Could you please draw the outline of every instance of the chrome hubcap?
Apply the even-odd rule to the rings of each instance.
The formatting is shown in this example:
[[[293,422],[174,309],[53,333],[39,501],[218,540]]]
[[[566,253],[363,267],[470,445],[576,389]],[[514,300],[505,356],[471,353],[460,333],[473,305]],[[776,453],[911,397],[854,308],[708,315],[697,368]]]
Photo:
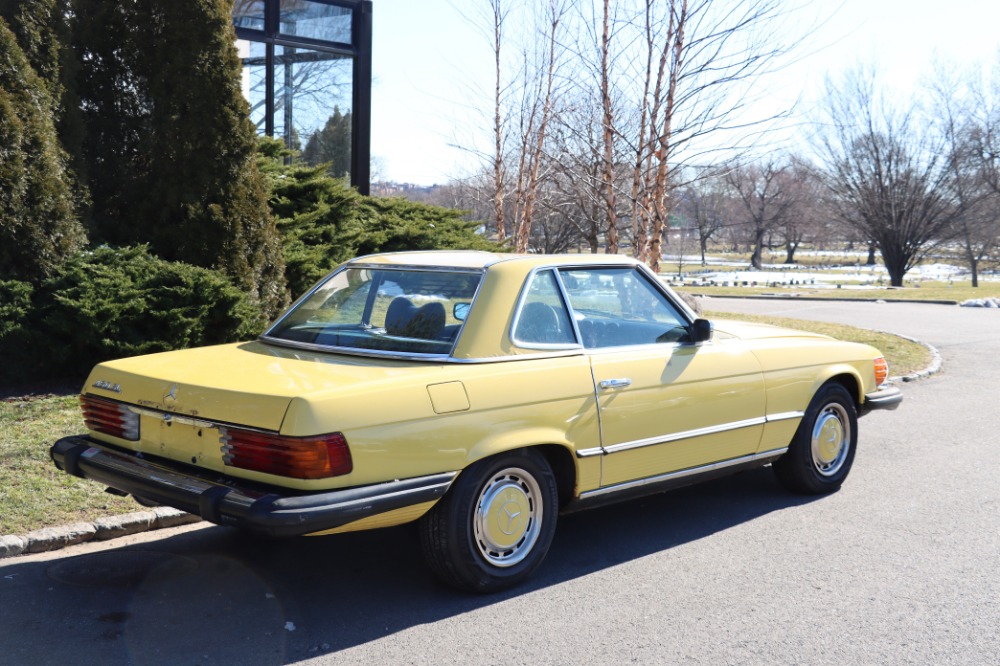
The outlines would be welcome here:
[[[837,403],[832,403],[825,406],[817,417],[812,433],[811,446],[813,463],[817,471],[824,476],[833,476],[841,469],[849,453],[851,438],[851,430],[848,415],[843,406]]]
[[[510,567],[522,561],[532,549],[539,535],[541,514],[541,491],[534,477],[519,468],[510,468],[499,471],[489,479],[480,494],[473,518],[474,537],[480,552],[489,564],[500,567]]]

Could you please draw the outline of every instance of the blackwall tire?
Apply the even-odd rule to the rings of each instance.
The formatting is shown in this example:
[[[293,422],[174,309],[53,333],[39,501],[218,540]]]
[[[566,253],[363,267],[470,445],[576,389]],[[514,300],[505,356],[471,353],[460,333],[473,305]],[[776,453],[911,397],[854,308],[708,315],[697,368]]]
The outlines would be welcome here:
[[[420,532],[423,554],[432,572],[445,583],[460,589],[475,592],[491,592],[514,586],[528,577],[542,562],[551,544],[558,514],[558,495],[555,477],[546,459],[536,451],[525,449],[478,461],[463,471],[445,496],[421,521]]]
[[[856,453],[858,432],[856,406],[850,393],[840,383],[826,383],[813,397],[786,453],[772,465],[780,482],[791,491],[806,494],[825,494],[839,489],[849,473]]]

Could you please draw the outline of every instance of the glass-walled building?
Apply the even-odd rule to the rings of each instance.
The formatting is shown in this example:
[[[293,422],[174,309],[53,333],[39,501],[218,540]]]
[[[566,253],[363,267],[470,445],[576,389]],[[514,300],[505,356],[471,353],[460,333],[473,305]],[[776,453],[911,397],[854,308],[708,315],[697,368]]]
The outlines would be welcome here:
[[[301,152],[303,159],[312,164],[331,162],[331,175],[349,178],[352,185],[366,195],[369,188],[370,136],[372,3],[368,0],[235,0],[233,18],[238,40],[237,45],[243,65],[243,91],[251,106],[251,117],[259,133],[280,138],[290,147]]]

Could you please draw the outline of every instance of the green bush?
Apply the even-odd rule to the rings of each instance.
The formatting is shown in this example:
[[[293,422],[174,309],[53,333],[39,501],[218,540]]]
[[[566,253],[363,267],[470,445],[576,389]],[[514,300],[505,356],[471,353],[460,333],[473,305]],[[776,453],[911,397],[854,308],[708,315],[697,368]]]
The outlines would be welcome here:
[[[500,246],[477,233],[481,223],[465,219],[465,212],[396,198],[381,198],[362,196],[344,181],[328,176],[328,164],[305,166],[276,139],[260,139],[258,147],[260,167],[270,182],[270,206],[282,236],[286,281],[293,297],[301,295],[320,278],[341,263],[355,256],[386,251],[446,249],[474,249],[498,251]]]
[[[86,372],[97,362],[114,358],[245,339],[260,332],[260,312],[249,302],[248,297],[218,272],[151,256],[145,246],[121,249],[103,247],[67,262],[54,277],[46,281],[35,293],[35,309],[30,318],[36,338],[34,344],[47,351],[41,371],[50,376],[68,377]]]
[[[37,282],[54,271],[59,264],[78,250],[85,241],[85,234],[76,216],[70,178],[66,171],[66,156],[58,143],[51,113],[51,102],[44,84],[31,67],[4,20],[0,17],[0,277]]]
[[[256,130],[249,118],[249,106],[241,91],[242,66],[235,44],[231,0],[134,1],[74,0],[72,16],[75,61],[63,71],[65,86],[79,98],[81,137],[79,161],[92,200],[89,221],[93,242],[119,246],[146,244],[161,258],[219,270],[248,293],[269,319],[286,305],[280,238],[268,209],[266,184],[256,162]]]
[[[10,281],[0,281],[0,345],[23,329],[23,325],[31,311],[31,296],[34,288],[28,283],[12,280]]]

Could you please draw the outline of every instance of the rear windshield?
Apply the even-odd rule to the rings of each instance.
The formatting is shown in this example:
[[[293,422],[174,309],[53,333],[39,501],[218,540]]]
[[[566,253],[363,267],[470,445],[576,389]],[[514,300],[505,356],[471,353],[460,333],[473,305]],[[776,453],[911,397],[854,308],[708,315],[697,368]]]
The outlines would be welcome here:
[[[265,334],[264,338],[333,348],[393,353],[447,355],[451,353],[482,277],[482,273],[441,270],[348,267],[335,273],[292,309]]]

